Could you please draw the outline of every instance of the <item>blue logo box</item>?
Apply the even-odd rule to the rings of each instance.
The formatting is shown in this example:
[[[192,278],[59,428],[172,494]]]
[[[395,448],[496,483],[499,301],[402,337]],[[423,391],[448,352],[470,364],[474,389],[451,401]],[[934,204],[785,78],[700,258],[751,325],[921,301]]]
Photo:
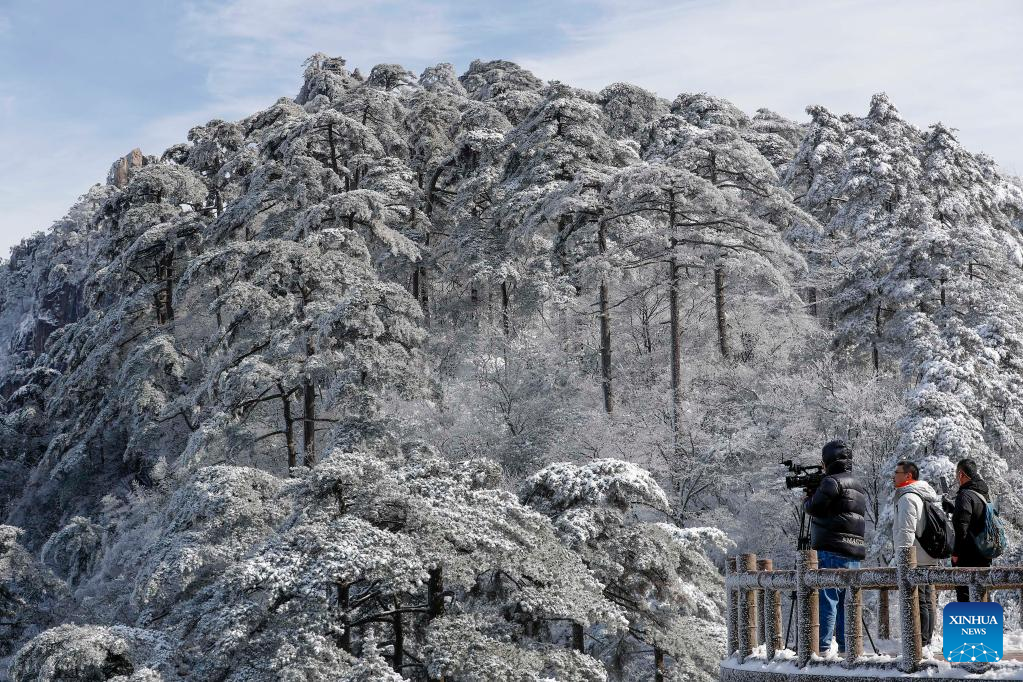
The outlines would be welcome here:
[[[949,663],[983,662],[996,662],[1002,659],[1004,652],[1004,621],[1002,605],[992,602],[952,602],[945,606],[943,612],[943,656]]]

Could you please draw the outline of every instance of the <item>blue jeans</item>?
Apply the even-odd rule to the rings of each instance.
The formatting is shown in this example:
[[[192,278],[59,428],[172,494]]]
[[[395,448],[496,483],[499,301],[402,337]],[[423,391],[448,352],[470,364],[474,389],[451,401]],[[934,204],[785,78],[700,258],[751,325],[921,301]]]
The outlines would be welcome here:
[[[839,651],[845,651],[844,610],[845,589],[831,588],[819,590],[819,640],[820,650],[822,654],[828,650],[833,636],[837,638]],[[846,556],[826,551],[818,551],[818,568],[860,568],[860,561]]]

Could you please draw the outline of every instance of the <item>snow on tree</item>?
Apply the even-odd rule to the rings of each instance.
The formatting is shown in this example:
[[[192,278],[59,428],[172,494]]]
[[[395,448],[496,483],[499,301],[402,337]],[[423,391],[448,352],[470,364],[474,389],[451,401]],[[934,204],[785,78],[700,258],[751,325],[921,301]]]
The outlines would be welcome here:
[[[617,138],[630,138],[641,144],[645,141],[650,126],[669,111],[669,103],[650,92],[629,83],[613,83],[599,92],[599,102],[603,109],[603,120],[611,136]]]
[[[99,578],[93,581],[92,589],[100,590],[103,583],[126,583],[131,586],[132,605],[140,615],[138,621],[144,623],[163,617],[181,600],[212,581],[227,567],[241,558],[273,532],[289,513],[289,507],[281,501],[288,488],[282,480],[265,472],[249,468],[220,465],[200,469],[190,481],[170,496],[162,510],[133,533],[142,539],[147,532],[153,535],[144,540],[143,548],[135,554],[127,554],[124,548],[107,556]]]
[[[728,101],[705,93],[683,93],[676,97],[671,106],[671,113],[678,115],[692,125],[699,127],[708,127],[717,125],[735,128],[748,128],[751,122],[748,116]]]
[[[497,60],[486,62],[474,60],[467,71],[459,79],[471,98],[493,104],[513,125],[519,123],[541,100],[540,91],[544,84],[530,72],[509,61]]]
[[[394,671],[381,654],[378,648],[376,638],[371,628],[363,639],[362,651],[360,658],[353,667],[351,671],[341,678],[345,682],[400,682],[405,679],[402,675]]]
[[[387,90],[393,90],[397,89],[410,90],[417,82],[415,75],[410,71],[398,64],[379,64],[373,67],[366,81],[367,84]]]
[[[116,477],[145,476],[160,456],[142,444],[154,445],[165,439],[181,442],[182,434],[153,419],[181,388],[189,364],[167,328],[174,320],[173,289],[180,271],[178,251],[187,252],[188,244],[202,225],[191,217],[206,197],[206,189],[193,172],[184,167],[156,164],[141,168],[122,191],[110,198],[105,207],[107,225],[85,293],[91,309],[75,322],[61,327],[50,335],[45,354],[36,362],[40,370],[48,370],[46,391],[40,398],[52,433],[61,432],[60,436],[51,438],[27,484],[44,499],[61,494],[60,485],[88,485],[77,473],[110,459],[117,468]],[[69,519],[59,519],[60,509],[50,505],[44,513],[21,504],[11,511],[11,521],[49,536]],[[68,390],[76,390],[76,401],[57,399]],[[89,509],[74,509],[70,515],[89,515]]]
[[[458,98],[467,98],[468,94],[458,77],[452,64],[444,62],[425,68],[419,78],[419,84],[427,91],[437,94],[443,93]]]
[[[369,626],[388,633],[393,670],[435,665],[429,657],[451,660],[451,652],[434,639],[428,656],[421,648],[434,620],[449,611],[476,615],[483,631],[511,619],[522,638],[522,623],[565,618],[588,624],[620,625],[619,610],[601,596],[601,586],[575,555],[559,542],[546,518],[518,504],[511,494],[492,488],[494,473],[472,466],[455,466],[426,455],[397,468],[378,456],[336,451],[319,463],[294,491],[294,514],[258,552],[225,570],[223,577],[199,592],[173,619],[194,624],[183,654],[190,661],[197,680],[215,676],[241,680],[264,673],[344,674],[353,661],[351,653],[374,648],[363,636]],[[593,667],[593,661],[580,660],[577,665]]]
[[[130,152],[51,229],[23,241],[0,267],[0,516],[0,605],[5,657],[19,647],[16,679],[93,675],[122,680],[203,679],[705,679],[714,675],[722,628],[719,564],[728,542],[788,564],[798,501],[786,498],[777,461],[818,451],[823,439],[846,438],[867,472],[874,555],[885,559],[887,476],[894,457],[914,457],[931,477],[967,453],[980,461],[1014,530],[1022,526],[1020,420],[1023,188],[986,157],[966,151],[945,124],[918,131],[881,95],[863,118],[810,107],[806,126],[762,109],[751,117],[712,94],[681,94],[672,101],[620,82],[595,93],[540,79],[509,61],[475,61],[461,77],[443,62],[415,76],[398,64],[348,72],[344,59],[318,54],[307,60],[301,92],[236,122],[210,120],[157,157]]]
[[[616,460],[599,460],[580,467],[565,463],[548,466],[525,481],[520,494],[523,501],[551,517],[563,542],[580,553],[587,565],[602,580],[606,597],[623,608],[629,619],[628,633],[616,639],[593,635],[599,644],[588,650],[599,658],[615,658],[630,636],[654,648],[654,666],[663,673],[665,653],[676,661],[676,665],[708,680],[715,679],[717,663],[716,656],[705,657],[694,671],[694,658],[700,658],[701,635],[720,628],[723,621],[723,592],[716,567],[704,556],[703,543],[708,542],[724,547],[728,539],[717,529],[684,529],[644,518],[644,511],[665,513],[668,506],[667,497],[649,473],[632,464]],[[583,646],[583,632],[574,633],[576,646]]]
[[[12,682],[54,682],[71,679],[84,680],[115,680],[127,682],[145,682],[166,679],[157,672],[161,667],[167,674],[171,672],[169,666],[174,653],[174,644],[159,633],[122,626],[77,625],[65,624],[44,632],[20,649],[14,658],[10,671]]]
[[[358,85],[359,80],[353,77],[346,69],[346,60],[340,57],[329,57],[322,53],[316,53],[306,60],[305,64],[304,83],[296,99],[298,104],[305,104],[313,100],[317,95],[324,95],[331,101],[335,101],[348,90]]]
[[[64,579],[73,587],[94,571],[103,540],[103,530],[88,519],[81,517],[74,517],[69,524],[49,538],[41,551],[41,561],[57,575]]]
[[[465,101],[445,90],[418,92],[410,100],[410,116],[404,121],[407,128],[411,150],[410,164],[421,176],[420,187],[438,167],[453,151],[454,147],[453,136],[457,130],[461,116],[459,105]]]
[[[400,99],[401,91],[386,86],[393,79],[398,79],[396,74],[381,74],[381,80],[375,84],[371,79],[363,85],[344,94],[336,106],[338,111],[371,130],[387,154],[404,160],[408,158],[408,146],[401,131],[405,114],[405,109]],[[410,72],[402,76],[411,82],[415,80]]]
[[[678,453],[681,449],[683,401],[681,342],[681,283],[683,271],[692,261],[686,247],[709,248],[735,252],[758,249],[769,233],[742,211],[736,197],[719,189],[712,183],[685,169],[660,163],[631,165],[618,172],[606,190],[615,216],[640,216],[646,221],[638,238],[646,242],[647,247],[641,254],[647,263],[666,263],[669,294],[669,308],[671,331],[671,397],[674,450]]]
[[[576,682],[604,682],[607,678],[604,668],[598,661],[577,651],[553,646],[529,648],[517,646],[508,640],[515,630],[507,625],[491,621],[472,614],[440,617],[428,635],[425,648],[431,660],[430,674],[450,676],[455,679],[485,679],[497,682],[514,682],[525,680],[539,682],[552,679]]]
[[[42,565],[18,540],[25,532],[20,528],[0,524],[0,673],[4,670],[6,659],[22,641],[35,635],[45,628],[55,624],[67,616],[62,604],[68,593],[66,584]]]
[[[416,323],[420,314],[406,292],[391,284],[376,281],[364,242],[354,231],[317,227],[303,242],[276,240],[237,243],[198,258],[182,280],[219,316],[219,336],[208,381],[193,394],[193,409],[205,400],[204,394],[213,394],[217,407],[208,409],[210,414],[230,413],[241,427],[251,418],[265,420],[244,428],[250,445],[271,438],[284,445],[288,470],[298,464],[300,448],[306,467],[314,462],[319,424],[333,424],[333,432],[344,431],[359,439],[357,425],[372,415],[374,389],[407,392],[416,390],[415,353],[421,336]],[[344,202],[355,192],[341,195],[335,213],[344,222],[344,205],[357,209],[359,203]],[[297,423],[303,426],[300,443]],[[316,409],[321,402],[326,414]]]
[[[827,223],[836,212],[841,199],[838,187],[845,164],[845,153],[850,144],[846,127],[840,118],[822,106],[809,106],[806,112],[812,117],[809,127],[783,177],[784,184],[795,196],[797,202],[822,222]]]
[[[113,186],[96,184],[80,197],[64,217],[57,221],[45,238],[39,233],[14,247],[0,274],[4,285],[0,289],[0,344],[6,351],[0,355],[0,370],[4,374],[3,394],[9,394],[16,390],[38,355],[42,353],[49,335],[56,329],[77,319],[85,313],[84,282],[89,273],[89,263],[105,236],[96,224],[107,201],[118,191]]]

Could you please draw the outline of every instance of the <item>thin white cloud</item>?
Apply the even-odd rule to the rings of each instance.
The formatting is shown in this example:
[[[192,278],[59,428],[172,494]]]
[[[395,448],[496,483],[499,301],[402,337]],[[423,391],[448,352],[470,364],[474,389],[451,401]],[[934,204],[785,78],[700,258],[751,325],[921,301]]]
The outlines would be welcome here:
[[[215,118],[235,120],[268,106],[282,96],[294,96],[300,90],[302,63],[316,51],[347,58],[352,69],[360,65],[366,73],[374,64],[385,61],[412,65],[440,62],[455,49],[457,40],[443,11],[411,1],[391,2],[380,1],[325,3],[314,0],[232,0],[226,3],[199,2],[185,5],[179,48],[181,57],[199,65],[206,71],[207,98],[191,107],[166,114],[145,125],[140,134],[140,144],[146,153],[158,153],[174,142],[183,141],[189,128]]]
[[[814,0],[765,3],[753,0],[722,0],[643,9],[609,4],[610,12],[599,24],[576,30],[562,49],[549,56],[518,55],[518,60],[541,76],[596,90],[613,81],[631,81],[670,99],[680,92],[704,91],[727,98],[748,112],[764,106],[802,120],[805,105],[821,103],[840,112],[865,112],[871,93],[885,90],[908,118],[921,126],[940,120],[960,129],[961,140],[972,149],[989,153],[1009,169],[1023,170],[1023,147],[1012,120],[1023,107],[1023,70],[1018,37],[1023,26],[1023,3],[1007,0],[967,3],[950,0],[844,0],[824,3]]]
[[[181,50],[186,58],[200,63],[208,70],[207,87],[217,101],[227,101],[239,95],[249,97],[259,93],[284,94],[297,92],[302,62],[315,51],[347,57],[351,66],[361,66],[365,70],[381,61],[408,64],[420,64],[442,60],[454,50],[458,40],[442,7],[406,0],[395,2],[368,0],[324,3],[318,0],[233,0],[223,4],[190,4],[186,10]]]
[[[112,154],[93,128],[85,125],[65,125],[59,131],[51,131],[58,144],[44,144],[44,138],[36,132],[9,127],[0,129],[0,177],[6,180],[0,184],[0,205],[3,209],[0,219],[0,258],[7,258],[11,247],[35,232],[47,229],[55,221],[65,215],[76,199],[97,182],[105,179],[107,170],[117,154]]]

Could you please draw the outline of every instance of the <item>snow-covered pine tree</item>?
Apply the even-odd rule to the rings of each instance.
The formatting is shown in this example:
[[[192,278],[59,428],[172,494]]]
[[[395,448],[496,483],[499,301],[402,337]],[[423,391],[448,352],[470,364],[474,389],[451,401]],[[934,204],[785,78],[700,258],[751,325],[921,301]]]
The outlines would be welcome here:
[[[585,465],[557,464],[548,466],[525,481],[520,492],[521,500],[552,518],[562,542],[575,550],[603,584],[606,597],[624,610],[630,625],[620,634],[601,629],[588,633],[583,623],[571,623],[573,647],[605,660],[617,674],[630,679],[650,678],[650,667],[656,680],[663,680],[670,663],[698,680],[716,680],[718,655],[706,648],[707,637],[722,627],[724,604],[720,575],[703,554],[705,542],[724,549],[728,538],[714,528],[681,528],[649,518],[667,512],[667,497],[649,473],[634,465],[617,460],[598,460]],[[623,654],[635,640],[651,648],[653,656],[642,663]]]

